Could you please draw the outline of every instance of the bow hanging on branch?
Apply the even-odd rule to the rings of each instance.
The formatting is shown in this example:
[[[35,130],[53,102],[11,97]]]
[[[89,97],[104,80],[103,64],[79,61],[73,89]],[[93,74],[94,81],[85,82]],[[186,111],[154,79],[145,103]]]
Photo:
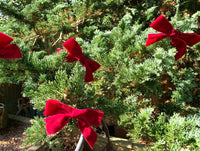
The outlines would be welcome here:
[[[187,52],[186,49],[186,45],[191,46],[192,46],[200,42],[200,35],[199,35],[195,33],[183,33],[179,31],[174,29],[170,22],[162,15],[161,15],[152,23],[150,24],[150,28],[151,27],[157,31],[163,33],[158,33],[148,34],[148,37],[146,42],[146,46],[148,46],[167,37],[170,37],[172,46],[174,46],[178,52],[176,53],[175,58],[176,61],[183,56]]]
[[[99,63],[98,63],[95,61],[85,57],[82,52],[82,50],[80,46],[74,39],[75,38],[70,38],[70,39],[63,43],[62,45],[66,48],[68,53],[69,53],[67,57],[66,58],[67,62],[69,62],[80,61],[83,66],[86,67],[86,73],[84,79],[85,82],[95,81],[94,80],[92,73],[96,71],[100,66]],[[62,49],[58,49],[58,53],[62,50]]]
[[[45,119],[47,135],[53,134],[59,131],[68,123],[71,118],[76,118],[78,121],[78,125],[85,139],[91,148],[93,148],[94,145],[97,140],[97,135],[95,131],[90,127],[92,125],[98,127],[100,124],[104,113],[101,111],[93,109],[90,108],[81,110],[79,109],[73,108],[56,100],[47,100],[44,115],[46,116],[50,116],[46,118]]]
[[[9,43],[13,41],[13,38],[5,34],[0,32],[0,58],[5,59],[9,59],[22,58],[22,54],[19,48],[16,44],[11,44]]]

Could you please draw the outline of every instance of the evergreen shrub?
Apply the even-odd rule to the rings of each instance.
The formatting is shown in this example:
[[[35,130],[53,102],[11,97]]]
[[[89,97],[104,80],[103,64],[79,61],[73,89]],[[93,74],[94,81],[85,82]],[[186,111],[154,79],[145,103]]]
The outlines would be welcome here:
[[[175,29],[186,33],[195,32],[200,35],[197,22],[200,12],[196,11],[191,13],[186,12],[179,1],[159,1],[155,0],[149,1],[143,0],[142,2],[121,0],[116,1],[110,0],[99,1],[87,0],[68,1],[58,0],[53,1],[45,0],[37,0],[29,1],[17,0],[6,3],[5,1],[0,2],[0,9],[3,13],[2,20],[0,24],[0,31],[5,33],[13,37],[23,53],[23,58],[14,60],[0,60],[0,83],[14,83],[21,84],[23,88],[22,95],[31,99],[35,109],[43,112],[47,99],[56,99],[68,105],[82,109],[85,108],[92,108],[104,111],[106,120],[114,122],[128,130],[127,136],[134,142],[145,142],[153,145],[147,149],[170,150],[199,150],[200,138],[199,130],[200,84],[200,44],[195,45],[187,48],[188,53],[176,62],[174,56],[176,53],[176,49],[170,45],[170,39],[166,38],[148,47],[145,47],[147,35],[156,31],[148,26],[152,22],[163,12]],[[25,133],[28,137],[25,141],[23,145],[34,144],[38,142],[46,144],[51,148],[58,149],[64,148],[65,137],[73,131],[78,131],[77,124],[73,119],[58,135],[56,139],[52,141],[49,136],[46,135],[44,117],[36,117],[31,127],[27,129]],[[64,52],[57,54],[57,48],[62,48],[62,43],[73,36],[82,48],[84,55],[98,62],[102,66],[94,73],[95,81],[87,83],[83,82],[85,72],[85,68],[78,62],[68,63],[63,61],[68,53]]]

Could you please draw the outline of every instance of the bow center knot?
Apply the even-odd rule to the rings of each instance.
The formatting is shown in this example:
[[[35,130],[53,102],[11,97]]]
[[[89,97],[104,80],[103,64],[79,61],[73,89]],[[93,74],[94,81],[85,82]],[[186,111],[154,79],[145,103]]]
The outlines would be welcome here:
[[[84,61],[88,59],[83,55],[81,55],[80,58],[80,62],[86,62]]]
[[[74,108],[71,115],[72,118],[78,118],[78,117],[81,113],[80,112],[81,110]]]
[[[74,57],[79,61],[80,61],[82,65],[84,65],[87,59],[83,54],[78,57]]]
[[[181,34],[181,32],[177,30],[175,30],[173,29],[170,35],[169,36],[169,37],[174,38],[176,38],[180,36]]]

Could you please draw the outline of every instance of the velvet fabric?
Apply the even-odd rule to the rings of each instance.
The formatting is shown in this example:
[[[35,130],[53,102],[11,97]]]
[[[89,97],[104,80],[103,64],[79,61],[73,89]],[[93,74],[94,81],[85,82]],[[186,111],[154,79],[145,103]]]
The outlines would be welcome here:
[[[76,118],[78,121],[78,125],[85,139],[91,148],[93,148],[94,145],[97,140],[97,135],[95,131],[90,127],[92,125],[96,127],[98,127],[100,124],[104,113],[101,111],[93,109],[89,109],[91,108],[81,110],[79,109],[73,108],[56,100],[47,100],[44,115],[46,116],[50,116],[46,118],[45,119],[47,135],[53,134],[59,131],[68,123],[71,118]]]
[[[98,62],[97,64],[97,62],[85,57],[82,52],[82,50],[80,46],[74,39],[75,38],[70,38],[70,39],[63,43],[63,45],[67,50],[68,54],[69,53],[67,57],[66,58],[67,62],[81,61],[80,62],[85,68],[86,66],[86,73],[84,78],[84,82],[89,82],[94,81],[93,74],[92,76],[93,72],[95,72],[100,66]],[[58,54],[59,52],[62,49],[58,49]]]
[[[5,59],[9,59],[22,58],[22,54],[19,48],[16,44],[11,44],[9,43],[13,41],[13,38],[1,32],[0,33],[0,58]]]
[[[186,45],[191,46],[192,46],[200,42],[200,35],[199,35],[195,33],[183,33],[179,31],[174,29],[170,22],[162,15],[161,15],[152,23],[150,25],[152,28],[161,33],[158,33],[148,34],[148,37],[146,42],[146,46],[148,46],[167,37],[171,38],[171,42],[172,46],[174,46],[178,52],[176,53],[175,58],[176,61],[183,56],[187,52],[186,49]]]

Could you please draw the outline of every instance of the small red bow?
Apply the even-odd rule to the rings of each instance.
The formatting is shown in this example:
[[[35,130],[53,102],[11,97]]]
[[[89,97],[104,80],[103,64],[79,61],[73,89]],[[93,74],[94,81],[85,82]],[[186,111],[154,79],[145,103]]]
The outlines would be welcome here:
[[[63,45],[67,50],[67,52],[69,52],[68,56],[66,58],[68,63],[69,62],[80,61],[82,65],[86,67],[86,73],[84,79],[85,82],[95,81],[94,80],[92,73],[96,71],[100,66],[97,62],[87,58],[82,54],[82,50],[80,46],[74,39],[75,38],[70,38],[70,39],[63,43]],[[59,52],[62,49],[58,49],[58,54]]]
[[[46,116],[50,116],[45,119],[47,135],[53,134],[59,131],[68,123],[71,118],[75,118],[78,119],[78,125],[85,139],[91,148],[93,148],[94,145],[97,140],[97,136],[96,132],[89,126],[92,125],[98,127],[100,124],[104,113],[101,111],[93,109],[89,109],[91,108],[81,110],[74,108],[71,107],[56,100],[47,100],[44,115]]]
[[[22,56],[21,52],[19,48],[16,44],[11,44],[9,43],[13,41],[13,38],[5,34],[0,32],[0,58],[5,59],[9,59],[22,58]]]
[[[148,38],[146,42],[146,46],[148,46],[167,37],[169,37],[171,38],[171,42],[172,46],[174,46],[178,52],[177,52],[175,56],[175,60],[177,60],[183,56],[187,52],[186,49],[186,45],[192,46],[200,42],[200,35],[199,35],[195,33],[183,33],[174,29],[170,22],[162,15],[158,17],[154,22],[150,24],[150,27],[154,28],[156,31],[163,32],[161,33],[148,34]]]

